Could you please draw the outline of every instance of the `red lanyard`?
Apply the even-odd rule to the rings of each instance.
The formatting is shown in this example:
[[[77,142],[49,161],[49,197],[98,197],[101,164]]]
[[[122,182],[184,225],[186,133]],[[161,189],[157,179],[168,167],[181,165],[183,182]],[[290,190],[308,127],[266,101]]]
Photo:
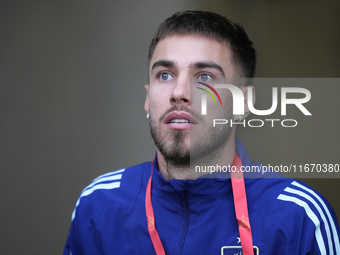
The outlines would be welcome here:
[[[154,160],[153,159],[151,170],[151,175],[149,179],[146,191],[145,203],[147,220],[148,224],[148,230],[154,247],[157,255],[165,255],[165,253],[164,248],[162,244],[155,226],[154,214],[151,199],[151,187],[153,171]]]
[[[234,203],[237,221],[238,223],[242,249],[244,255],[254,255],[252,236],[250,223],[248,214],[248,210],[246,196],[245,185],[243,176],[243,172],[241,171],[242,163],[241,159],[238,156],[236,152],[231,173],[232,187],[233,191]],[[232,170],[235,168],[236,172]]]
[[[253,255],[253,246],[251,230],[248,213],[244,180],[243,175],[241,171],[242,164],[241,160],[235,152],[235,156],[233,165],[232,170],[237,169],[236,171],[231,171],[232,187],[233,191],[234,201],[236,216],[238,223],[241,242],[242,250],[244,255]],[[165,251],[155,226],[154,214],[151,199],[151,188],[153,169],[154,162],[153,160],[151,170],[151,175],[149,179],[146,191],[145,203],[147,220],[148,224],[148,230],[154,247],[157,255],[165,255]]]

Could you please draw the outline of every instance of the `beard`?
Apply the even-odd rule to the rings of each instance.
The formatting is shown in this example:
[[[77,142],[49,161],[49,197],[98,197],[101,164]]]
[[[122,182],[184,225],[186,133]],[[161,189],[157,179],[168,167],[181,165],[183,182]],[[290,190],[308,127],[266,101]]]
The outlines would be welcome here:
[[[175,166],[190,166],[190,148],[186,148],[184,140],[186,135],[190,132],[187,130],[170,130],[166,137],[162,133],[160,125],[161,124],[157,125],[157,123],[150,114],[150,132],[155,144],[160,152],[163,156],[166,162]],[[158,123],[160,123],[164,119],[167,114],[178,109],[174,107],[164,113],[160,118]],[[185,109],[182,108],[178,110],[182,110],[189,112]]]
[[[202,123],[202,117],[185,107],[178,109],[173,107],[161,115],[158,123],[150,116],[150,132],[155,144],[167,163],[176,166],[187,167],[191,164],[197,164],[201,162],[205,164],[213,159],[214,157],[219,156],[228,140],[231,132],[231,127],[228,125],[218,125],[214,128],[212,124],[202,133],[202,130],[198,131],[201,133],[197,134],[194,132],[192,133],[188,130],[169,130],[168,134],[162,134],[161,126],[160,124],[167,114],[175,110],[180,110],[188,112]],[[223,113],[221,111],[216,118],[226,119],[229,121],[233,118],[231,106],[228,111]],[[184,144],[185,137],[190,133],[190,145],[189,148]]]

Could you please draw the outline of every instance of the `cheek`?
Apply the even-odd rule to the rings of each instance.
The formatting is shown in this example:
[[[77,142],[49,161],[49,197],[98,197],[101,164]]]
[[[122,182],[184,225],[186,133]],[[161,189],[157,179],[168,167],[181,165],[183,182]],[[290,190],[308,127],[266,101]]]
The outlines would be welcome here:
[[[223,92],[219,93],[223,105],[223,109],[227,111],[231,106],[232,108],[233,99],[232,95],[226,88]]]
[[[216,90],[220,96],[223,104],[224,104],[230,101],[231,99],[232,101],[232,93],[228,90],[230,89],[226,89],[224,88],[222,89],[216,89]]]
[[[163,88],[156,87],[149,91],[149,100],[150,106],[155,107],[161,107],[166,105],[169,104],[169,92],[167,89]]]

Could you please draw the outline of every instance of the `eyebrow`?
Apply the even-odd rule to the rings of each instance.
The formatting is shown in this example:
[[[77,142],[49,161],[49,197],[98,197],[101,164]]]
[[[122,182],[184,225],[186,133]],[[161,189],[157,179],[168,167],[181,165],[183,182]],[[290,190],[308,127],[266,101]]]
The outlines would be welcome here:
[[[213,62],[207,61],[209,62],[197,62],[191,65],[190,64],[190,68],[204,69],[205,68],[212,68],[218,70],[223,76],[224,78],[225,76],[225,74],[221,66]]]
[[[221,66],[215,63],[210,61],[205,61],[207,62],[201,61],[203,62],[196,62],[190,65],[189,68],[192,69],[197,69],[212,68],[218,70],[225,78],[225,74]],[[160,66],[163,67],[171,68],[175,66],[175,65],[174,61],[168,60],[161,60],[157,61],[152,65],[151,72],[156,68]]]
[[[174,67],[175,65],[173,61],[167,60],[160,60],[158,61],[157,61],[152,65],[151,72],[156,68],[160,66],[163,67]]]

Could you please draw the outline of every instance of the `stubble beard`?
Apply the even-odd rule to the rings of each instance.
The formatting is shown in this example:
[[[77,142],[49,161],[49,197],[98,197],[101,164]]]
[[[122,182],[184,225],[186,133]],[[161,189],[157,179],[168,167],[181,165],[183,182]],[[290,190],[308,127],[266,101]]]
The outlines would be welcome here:
[[[223,125],[217,125],[213,127],[212,119],[210,124],[209,122],[209,127],[205,133],[199,134],[195,132],[191,133],[191,137],[190,138],[192,143],[191,150],[191,161],[190,163],[192,166],[197,165],[210,165],[214,163],[213,161],[223,156],[222,154],[227,143],[229,139],[232,128],[227,124]],[[218,119],[225,119],[229,121],[233,118],[232,109],[228,108],[230,109],[226,112],[219,112],[215,118]]]
[[[150,132],[155,144],[167,163],[179,167],[190,167],[190,164],[206,164],[215,158],[221,156],[221,153],[229,138],[231,131],[230,125],[218,125],[215,127],[211,126],[204,134],[190,134],[190,144],[189,149],[185,144],[184,140],[190,131],[188,130],[170,130],[166,137],[162,133],[161,127],[157,125],[156,121],[150,115]],[[220,117],[228,120],[232,120],[232,110],[229,110]]]
[[[150,132],[155,144],[167,163],[176,166],[180,166],[184,167],[190,165],[190,148],[186,148],[184,142],[184,138],[187,134],[189,130],[170,130],[166,138],[162,133],[161,127],[158,126],[150,115]]]

